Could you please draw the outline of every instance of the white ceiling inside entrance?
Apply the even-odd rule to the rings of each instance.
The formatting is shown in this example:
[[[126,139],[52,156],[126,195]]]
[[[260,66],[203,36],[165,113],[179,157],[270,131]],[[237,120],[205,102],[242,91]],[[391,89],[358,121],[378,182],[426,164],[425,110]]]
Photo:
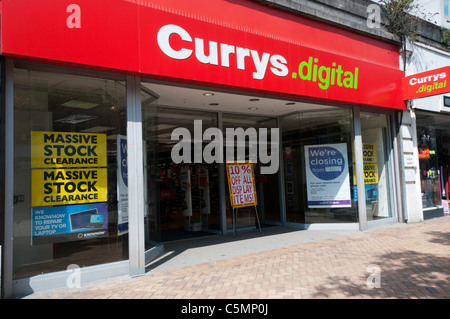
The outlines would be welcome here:
[[[269,98],[265,97],[240,94],[233,94],[207,89],[197,89],[159,84],[149,83],[143,83],[144,86],[154,92],[159,96],[157,103],[158,106],[167,106],[194,109],[249,114],[263,116],[275,117],[299,111],[305,112],[314,110],[329,109],[330,105],[325,105],[306,103],[279,98]]]

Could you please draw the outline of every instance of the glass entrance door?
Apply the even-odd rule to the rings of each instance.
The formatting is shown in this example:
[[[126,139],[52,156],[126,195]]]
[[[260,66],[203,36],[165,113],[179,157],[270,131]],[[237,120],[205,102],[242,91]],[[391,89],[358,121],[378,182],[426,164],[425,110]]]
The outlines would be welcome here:
[[[155,240],[162,242],[203,236],[220,231],[220,223],[218,163],[211,163],[199,162],[195,157],[197,147],[201,146],[201,151],[209,141],[202,142],[196,139],[207,129],[217,127],[217,113],[203,112],[165,107],[153,108],[149,107],[147,113],[145,127],[147,146],[146,152],[147,156],[148,177],[146,182],[148,191],[148,202],[149,216],[154,216],[151,220],[157,230]],[[175,133],[183,132],[182,136]]]
[[[254,178],[257,197],[256,211],[254,206],[249,206],[239,207],[235,212],[236,224],[236,228],[245,228],[258,227],[256,212],[258,213],[258,218],[265,224],[271,224],[281,221],[280,211],[278,173],[272,174],[262,174],[261,166],[266,167],[274,163],[262,163],[260,157],[262,144],[260,143],[267,143],[267,154],[271,154],[270,161],[273,161],[271,145],[269,145],[272,140],[271,128],[277,128],[277,120],[273,118],[261,116],[244,114],[236,114],[224,113],[222,118],[223,120],[223,130],[227,135],[235,133],[236,141],[235,147],[228,153],[227,147],[224,147],[224,154],[227,154],[226,159],[227,162],[236,162],[243,161],[244,159],[239,158],[240,148],[244,149],[245,161],[252,161],[252,155],[257,159],[254,163]],[[227,229],[233,229],[233,208],[231,204],[228,185],[225,189]],[[267,129],[266,142],[261,141],[261,129]],[[241,129],[246,142],[237,138]]]

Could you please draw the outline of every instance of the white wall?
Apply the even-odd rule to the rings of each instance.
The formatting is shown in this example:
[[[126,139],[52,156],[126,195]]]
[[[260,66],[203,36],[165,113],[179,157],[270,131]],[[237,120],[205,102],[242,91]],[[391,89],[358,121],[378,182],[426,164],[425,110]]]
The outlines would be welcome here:
[[[444,2],[449,0],[415,0],[415,2],[420,8],[419,12],[415,12],[415,15],[421,18],[425,18],[428,21],[439,26],[444,27],[450,29],[450,17],[444,14]]]

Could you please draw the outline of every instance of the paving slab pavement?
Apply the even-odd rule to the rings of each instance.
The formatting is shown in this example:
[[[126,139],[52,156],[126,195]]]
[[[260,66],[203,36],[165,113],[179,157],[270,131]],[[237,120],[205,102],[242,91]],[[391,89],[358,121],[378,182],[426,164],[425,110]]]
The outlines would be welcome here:
[[[122,276],[84,284],[79,288],[64,288],[38,292],[24,297],[24,299],[221,299],[450,299],[450,215],[414,224],[395,224],[361,232],[356,230],[340,231],[320,231],[306,230],[302,231],[276,227],[263,229],[263,235],[258,232],[238,233],[236,238],[227,235],[165,244],[165,254],[148,266],[146,274],[136,277]]]

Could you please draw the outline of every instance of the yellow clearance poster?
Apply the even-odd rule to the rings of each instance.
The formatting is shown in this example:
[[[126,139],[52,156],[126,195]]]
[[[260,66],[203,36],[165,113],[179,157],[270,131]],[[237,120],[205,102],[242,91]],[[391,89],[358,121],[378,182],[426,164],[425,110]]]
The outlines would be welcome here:
[[[94,168],[88,169],[32,169],[32,207],[43,206],[60,205],[86,203],[101,202],[107,202],[107,168]]]
[[[369,185],[378,184],[378,172],[377,157],[376,144],[368,143],[363,143],[363,157],[364,173],[364,177],[365,185]],[[356,173],[354,173],[354,185],[356,185]],[[353,159],[354,157],[354,148],[353,150]]]
[[[107,163],[106,134],[74,133],[76,132],[51,132],[33,131],[31,134],[31,140],[32,168],[85,167],[106,167]]]

